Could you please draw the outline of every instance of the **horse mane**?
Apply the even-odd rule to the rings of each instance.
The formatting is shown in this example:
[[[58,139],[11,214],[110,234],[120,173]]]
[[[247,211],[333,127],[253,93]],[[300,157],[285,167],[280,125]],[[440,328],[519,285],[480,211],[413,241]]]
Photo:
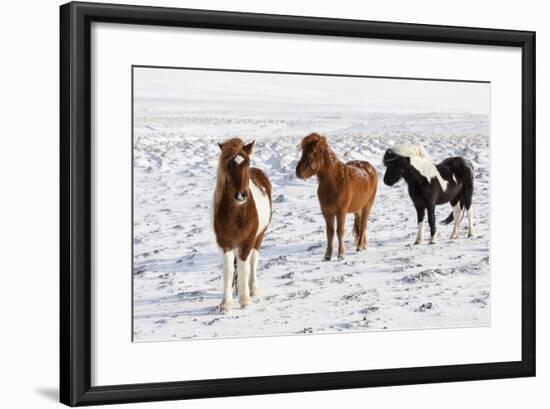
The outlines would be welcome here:
[[[330,163],[338,163],[339,160],[336,154],[330,147],[327,142],[326,137],[314,132],[304,137],[301,143],[301,149],[304,150],[307,146],[313,142],[317,142],[315,149],[319,152],[325,157],[328,157]]]
[[[222,197],[227,177],[225,169],[224,162],[234,156],[244,148],[244,142],[239,138],[232,138],[219,145],[221,149],[221,154],[220,152],[217,171],[216,184],[213,199],[213,212],[215,214]]]
[[[430,182],[434,177],[438,180],[443,191],[445,191],[447,187],[447,181],[444,180],[424,147],[419,145],[404,145],[396,144],[390,149],[396,154],[400,156],[409,158],[412,166],[423,176]]]
[[[213,198],[213,214],[215,215],[220,202],[221,201],[223,192],[225,187],[226,179],[226,173],[223,168],[223,167],[219,165],[217,171],[216,183]],[[221,157],[220,160],[221,163]]]
[[[399,156],[411,158],[414,157],[419,157],[427,159],[431,161],[429,155],[422,145],[406,145],[396,144],[390,149]]]
[[[301,148],[302,150],[306,148],[310,143],[314,142],[318,142],[320,146],[324,147],[328,147],[325,137],[315,132],[308,135],[303,138],[301,144]]]
[[[243,149],[244,145],[244,141],[237,137],[228,140],[221,144],[220,145],[221,150],[220,159],[220,163],[234,156]]]

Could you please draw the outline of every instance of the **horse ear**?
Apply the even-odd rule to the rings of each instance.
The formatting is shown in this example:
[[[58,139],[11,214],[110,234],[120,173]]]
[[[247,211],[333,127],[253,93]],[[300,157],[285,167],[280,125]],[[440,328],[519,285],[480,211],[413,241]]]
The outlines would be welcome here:
[[[253,141],[243,147],[243,149],[249,156],[252,152],[252,150],[255,143],[255,141]]]
[[[222,149],[223,151],[223,145],[225,144],[221,143],[218,143],[218,145],[221,151]]]

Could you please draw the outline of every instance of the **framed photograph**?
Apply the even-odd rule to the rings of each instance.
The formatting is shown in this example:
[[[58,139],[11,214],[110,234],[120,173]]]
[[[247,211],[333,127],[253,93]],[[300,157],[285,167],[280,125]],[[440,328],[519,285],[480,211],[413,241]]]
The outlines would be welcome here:
[[[381,386],[531,376],[535,376],[535,32],[88,3],[69,3],[60,7],[61,193],[60,349],[61,401],[69,406]]]

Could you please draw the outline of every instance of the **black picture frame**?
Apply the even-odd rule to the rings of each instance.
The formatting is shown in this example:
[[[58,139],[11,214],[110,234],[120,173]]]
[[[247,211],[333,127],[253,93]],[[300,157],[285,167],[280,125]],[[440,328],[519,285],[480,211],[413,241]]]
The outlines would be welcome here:
[[[334,19],[137,6],[73,2],[60,6],[60,401],[69,406],[261,394],[473,380],[535,376],[535,32]],[[200,28],[330,36],[518,47],[522,50],[522,273],[522,353],[520,361],[391,369],[189,381],[97,386],[91,386],[91,144],[90,31],[92,22]]]

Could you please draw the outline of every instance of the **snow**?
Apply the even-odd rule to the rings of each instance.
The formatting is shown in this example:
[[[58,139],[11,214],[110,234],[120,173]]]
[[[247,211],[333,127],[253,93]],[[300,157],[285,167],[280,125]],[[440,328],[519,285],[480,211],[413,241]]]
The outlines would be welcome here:
[[[134,314],[134,342],[150,341],[390,330],[490,326],[490,287],[489,118],[486,113],[401,113],[364,113],[354,109],[328,111],[322,104],[301,109],[298,103],[237,105],[211,100],[152,98],[140,96],[134,102],[134,264],[133,268]],[[211,208],[219,149],[217,143],[234,136],[256,142],[251,158],[252,165],[265,171],[273,184],[273,217],[261,248],[258,269],[258,294],[247,309],[241,310],[235,297],[230,313],[220,315],[216,309],[222,294],[222,259],[213,234]],[[303,182],[295,177],[295,168],[300,156],[299,141],[310,132],[323,133],[341,161],[368,160],[379,172],[379,188],[367,227],[368,250],[356,254],[352,234],[353,215],[348,216],[346,224],[346,259],[341,261],[322,262],[326,244],[324,221],[316,195],[317,183],[315,178]],[[449,240],[452,227],[439,224],[453,210],[449,204],[436,207],[438,244],[413,245],[417,232],[416,214],[403,180],[391,188],[382,183],[384,151],[395,144],[423,145],[435,162],[457,154],[471,160],[475,170],[474,198],[476,237],[468,240],[466,219],[461,222],[459,240]]]

